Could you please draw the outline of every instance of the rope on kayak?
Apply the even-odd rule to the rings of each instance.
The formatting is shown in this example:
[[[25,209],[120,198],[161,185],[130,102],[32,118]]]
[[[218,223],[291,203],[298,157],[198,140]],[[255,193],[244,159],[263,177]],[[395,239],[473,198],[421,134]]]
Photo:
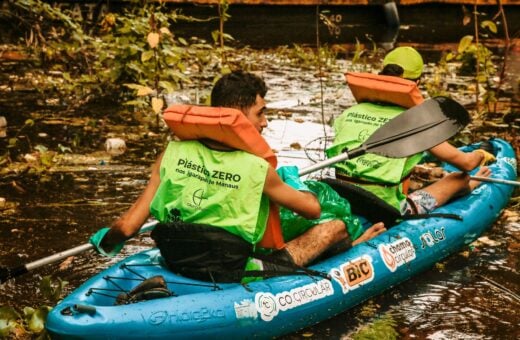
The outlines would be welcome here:
[[[121,269],[125,269],[129,271],[131,273],[139,277],[144,280],[146,279],[146,277],[142,275],[130,268],[130,265],[124,264],[121,267]]]

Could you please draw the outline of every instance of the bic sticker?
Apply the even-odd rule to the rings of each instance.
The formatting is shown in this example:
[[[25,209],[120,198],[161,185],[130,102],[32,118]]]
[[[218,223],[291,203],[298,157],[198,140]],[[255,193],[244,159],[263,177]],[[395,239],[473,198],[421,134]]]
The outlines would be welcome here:
[[[333,268],[330,272],[330,274],[335,281],[340,284],[343,292],[345,294],[350,290],[352,290],[362,285],[372,281],[374,277],[374,270],[371,256],[365,255],[343,264],[338,268]]]

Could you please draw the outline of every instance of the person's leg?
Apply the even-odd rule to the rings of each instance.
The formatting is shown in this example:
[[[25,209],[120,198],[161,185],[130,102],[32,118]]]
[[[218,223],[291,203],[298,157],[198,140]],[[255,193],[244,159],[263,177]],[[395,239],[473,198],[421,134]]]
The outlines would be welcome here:
[[[335,220],[319,224],[311,228],[301,235],[287,243],[286,250],[292,258],[295,264],[302,266],[305,266],[313,260],[323,252],[330,246],[348,237],[344,223],[339,220]]]
[[[362,235],[352,242],[352,246],[354,246],[361,243],[369,240],[377,236],[387,230],[382,222],[380,222],[373,225],[365,231]]]
[[[298,237],[288,243],[285,249],[289,254],[296,265],[304,266],[308,264],[332,246],[341,247],[343,242],[346,244],[345,250],[351,245],[355,245],[368,240],[386,231],[383,223],[377,223],[369,228],[357,239],[351,242],[344,223],[339,220],[335,220],[314,226]]]
[[[451,173],[440,180],[422,189],[432,195],[436,201],[436,207],[442,206],[447,202],[454,197],[467,194],[476,188],[481,183],[478,181],[470,180],[470,177],[467,173],[461,172]],[[476,176],[488,177],[491,173],[488,167],[482,167],[477,171]]]

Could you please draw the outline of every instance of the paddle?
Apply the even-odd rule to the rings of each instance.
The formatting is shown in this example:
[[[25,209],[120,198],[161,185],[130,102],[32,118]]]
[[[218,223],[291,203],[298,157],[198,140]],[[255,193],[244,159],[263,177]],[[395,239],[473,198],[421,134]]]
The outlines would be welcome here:
[[[82,245],[63,251],[41,259],[16,267],[10,268],[0,267],[0,283],[4,282],[11,278],[17,277],[30,271],[43,266],[49,264],[59,261],[68,257],[82,253],[86,251],[94,248],[93,244],[87,243]],[[157,221],[153,221],[143,225],[138,233],[143,233],[152,230],[158,222]]]
[[[366,142],[359,147],[332,158],[315,164],[300,171],[300,176],[319,170],[341,161],[359,156],[369,152],[396,158],[405,157],[428,149],[448,139],[454,135],[469,122],[469,114],[462,106],[453,100],[446,97],[438,97],[428,100],[402,113],[382,126],[372,134]],[[13,268],[0,267],[0,283],[47,264],[53,263],[70,256],[75,255],[94,248],[92,244],[88,243],[27,264]],[[145,232],[154,227],[157,222],[152,222],[144,224],[139,233]]]
[[[471,176],[470,179],[476,180],[484,182],[488,182],[502,184],[517,186],[520,186],[520,182],[516,181],[500,179],[492,178],[477,176]]]
[[[341,154],[303,169],[299,173],[300,177],[339,162],[357,157],[367,153],[373,153],[388,157],[397,158],[406,157],[431,148],[449,139],[470,122],[469,113],[457,102],[449,98],[440,96],[430,99],[403,112],[379,128],[360,146],[354,149],[345,151]]]

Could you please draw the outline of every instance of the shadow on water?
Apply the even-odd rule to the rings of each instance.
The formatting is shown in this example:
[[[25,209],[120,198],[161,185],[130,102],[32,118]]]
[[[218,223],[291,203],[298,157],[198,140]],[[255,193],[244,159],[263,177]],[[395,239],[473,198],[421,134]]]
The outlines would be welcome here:
[[[164,131],[156,129],[151,133],[119,111],[112,103],[96,103],[80,112],[70,112],[58,105],[50,106],[46,100],[29,91],[11,91],[0,99],[0,110],[10,123],[8,133],[15,133],[29,117],[39,123],[25,132],[27,147],[42,144],[55,151],[61,145],[75,145],[73,155],[51,170],[38,175],[27,172],[12,173],[0,179],[0,195],[7,203],[0,211],[0,264],[10,267],[29,262],[84,243],[92,233],[111,222],[129,207],[144,187],[148,178],[149,167],[164,144]],[[311,338],[350,338],[357,329],[383,317],[389,318],[402,338],[435,339],[517,339],[520,335],[519,295],[520,291],[519,262],[520,223],[514,215],[503,219],[486,233],[486,237],[428,271],[330,320],[283,338],[288,339]],[[318,125],[322,122],[320,97],[321,87],[314,69],[282,64],[273,53],[259,52],[261,56],[257,64],[270,89],[267,99],[271,104],[271,118],[312,121]],[[20,308],[41,304],[38,285],[40,276],[51,274],[69,281],[68,291],[73,289],[97,272],[124,257],[152,245],[149,238],[142,236],[128,242],[122,254],[113,259],[107,259],[90,252],[59,264],[49,265],[0,286],[0,305],[6,304]],[[328,123],[344,109],[355,102],[344,84],[343,71],[353,66],[344,61],[338,61],[337,69],[323,77],[324,120]],[[128,148],[124,154],[116,157],[104,152],[104,142],[108,135],[125,136]],[[248,25],[247,36],[270,41],[271,46],[285,43],[263,35],[262,15],[256,12],[257,20]],[[349,15],[366,16],[366,21],[371,28],[378,31],[378,22],[385,18],[359,13],[353,8]],[[279,32],[306,32],[303,28],[313,30],[314,13],[309,20],[302,14],[304,23],[299,31],[291,27],[282,28]],[[186,95],[195,99],[195,92],[208,91],[209,84],[199,84],[199,88],[186,88]],[[436,50],[434,38],[439,32],[435,32],[426,43],[420,40],[425,52]],[[408,41],[401,27],[398,42]],[[498,288],[492,282],[497,282],[514,294]],[[287,138],[285,148],[298,141]],[[240,19],[239,8],[235,8],[235,18]],[[245,34],[235,38],[247,41]],[[8,142],[0,140],[3,149]]]

